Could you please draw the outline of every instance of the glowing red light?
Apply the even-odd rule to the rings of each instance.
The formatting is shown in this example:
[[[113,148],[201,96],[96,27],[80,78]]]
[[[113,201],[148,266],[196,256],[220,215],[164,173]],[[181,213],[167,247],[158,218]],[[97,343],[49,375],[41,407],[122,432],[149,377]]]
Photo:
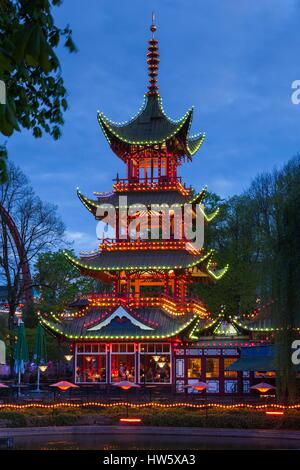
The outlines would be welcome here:
[[[142,419],[140,418],[120,418],[120,420],[118,420],[122,423],[133,424],[141,423]]]

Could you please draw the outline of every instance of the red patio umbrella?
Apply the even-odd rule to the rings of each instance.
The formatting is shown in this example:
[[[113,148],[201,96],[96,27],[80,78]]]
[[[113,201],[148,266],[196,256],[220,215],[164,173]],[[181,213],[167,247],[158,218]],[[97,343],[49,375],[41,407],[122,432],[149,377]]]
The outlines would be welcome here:
[[[140,385],[136,384],[126,380],[123,381],[112,383],[112,385],[116,386],[128,392],[129,389],[134,388],[140,388]],[[128,418],[128,410],[129,412],[128,403],[128,397],[127,395],[126,412],[126,418]]]
[[[140,385],[136,384],[126,380],[123,381],[112,383],[113,386],[116,386],[124,390],[129,390],[131,388],[140,388]]]
[[[71,388],[79,388],[79,386],[70,382],[66,381],[60,381],[58,382],[49,386],[54,387],[61,389],[59,390],[65,391]]]
[[[262,382],[260,383],[259,383],[250,387],[252,389],[257,390],[261,393],[264,393],[276,388],[276,387],[267,383],[263,382]]]

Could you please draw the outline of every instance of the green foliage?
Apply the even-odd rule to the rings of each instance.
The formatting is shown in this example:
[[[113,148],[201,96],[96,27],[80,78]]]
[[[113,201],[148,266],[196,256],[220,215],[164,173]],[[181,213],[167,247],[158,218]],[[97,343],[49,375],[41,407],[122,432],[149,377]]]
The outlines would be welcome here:
[[[258,306],[273,301],[273,324],[281,331],[276,335],[277,355],[277,391],[280,398],[293,399],[296,392],[295,377],[291,362],[291,345],[295,336],[293,328],[300,323],[300,211],[300,156],[295,156],[282,169],[258,175],[251,184],[248,190],[239,196],[234,196],[225,201],[220,200],[215,194],[207,194],[207,205],[213,209],[217,205],[221,207],[217,218],[206,227],[206,248],[214,248],[220,266],[229,263],[230,269],[220,281],[211,285],[195,285],[190,289],[204,300],[212,312],[218,313],[222,305],[226,305],[226,312],[232,315],[244,316]]]
[[[213,248],[216,252],[215,256],[220,267],[229,264],[229,269],[224,277],[212,284],[194,284],[191,289],[194,294],[202,298],[211,312],[218,313],[225,304],[227,313],[232,314],[246,313],[254,307],[257,296],[256,290],[258,279],[254,261],[255,255],[253,251],[254,229],[251,218],[252,207],[249,198],[245,195],[233,197],[225,201],[220,199],[216,194],[208,193],[205,201],[206,211],[211,212],[219,206],[220,210],[215,220],[206,225],[205,232],[205,246],[206,250]]]
[[[35,271],[34,282],[37,286],[40,292],[40,298],[39,307],[42,312],[57,312],[62,311],[65,306],[76,298],[81,293],[87,293],[95,290],[95,281],[86,278],[81,275],[79,271],[68,262],[62,249],[56,252],[48,252],[40,255],[35,265]],[[70,250],[68,254],[73,254]]]
[[[7,103],[0,106],[0,132],[6,136],[12,135],[14,131],[19,131],[21,127],[32,130],[34,137],[41,137],[43,131],[49,134],[55,139],[60,138],[63,121],[63,111],[67,109],[66,91],[61,73],[59,60],[54,51],[63,41],[65,47],[71,52],[77,51],[72,39],[72,32],[69,26],[62,28],[56,27],[52,13],[52,5],[61,5],[59,0],[35,0],[2,0],[0,4],[0,79],[5,82],[7,90]]]
[[[220,428],[263,429],[300,429],[300,415],[299,411],[287,411],[282,418],[266,416],[263,411],[229,410],[224,411],[211,409],[206,410],[194,410],[183,407],[175,409],[167,409],[147,408],[139,410],[139,415],[142,419],[144,425],[155,426],[203,427]],[[37,427],[41,426],[86,425],[95,423],[99,424],[104,423],[109,424],[118,423],[120,417],[124,416],[125,408],[119,406],[108,409],[96,407],[97,408],[64,409],[52,410],[30,409],[19,412],[5,411],[0,411],[0,426],[27,427],[33,426]],[[129,409],[129,416],[133,412]]]
[[[2,411],[1,409],[0,414],[0,427],[3,427],[3,424],[6,424],[10,427],[26,427],[27,425],[27,421],[25,415],[19,412],[9,411]]]

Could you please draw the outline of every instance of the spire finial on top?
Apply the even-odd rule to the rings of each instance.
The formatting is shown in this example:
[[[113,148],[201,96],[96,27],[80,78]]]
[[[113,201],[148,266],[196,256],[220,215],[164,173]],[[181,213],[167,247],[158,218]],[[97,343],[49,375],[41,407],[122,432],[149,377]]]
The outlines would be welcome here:
[[[148,42],[148,51],[147,56],[148,70],[149,82],[148,89],[149,91],[147,92],[148,96],[154,95],[158,95],[158,90],[157,81],[159,58],[158,47],[158,41],[154,38],[154,34],[157,30],[154,20],[155,20],[154,13],[152,13],[152,22],[150,28],[151,33],[152,31],[152,38]]]
[[[156,29],[155,20],[155,16],[153,11],[152,13],[152,23],[150,27],[150,31],[152,32],[152,38],[154,38],[154,32],[155,34],[157,27]]]

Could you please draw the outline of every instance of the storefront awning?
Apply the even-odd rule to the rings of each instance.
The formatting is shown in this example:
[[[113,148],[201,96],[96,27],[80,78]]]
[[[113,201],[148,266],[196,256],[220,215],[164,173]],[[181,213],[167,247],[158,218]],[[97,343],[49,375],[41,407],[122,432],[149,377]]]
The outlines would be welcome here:
[[[267,346],[243,347],[241,349],[241,355],[238,360],[227,367],[226,370],[231,371],[275,371],[275,359],[274,348],[271,344]]]

